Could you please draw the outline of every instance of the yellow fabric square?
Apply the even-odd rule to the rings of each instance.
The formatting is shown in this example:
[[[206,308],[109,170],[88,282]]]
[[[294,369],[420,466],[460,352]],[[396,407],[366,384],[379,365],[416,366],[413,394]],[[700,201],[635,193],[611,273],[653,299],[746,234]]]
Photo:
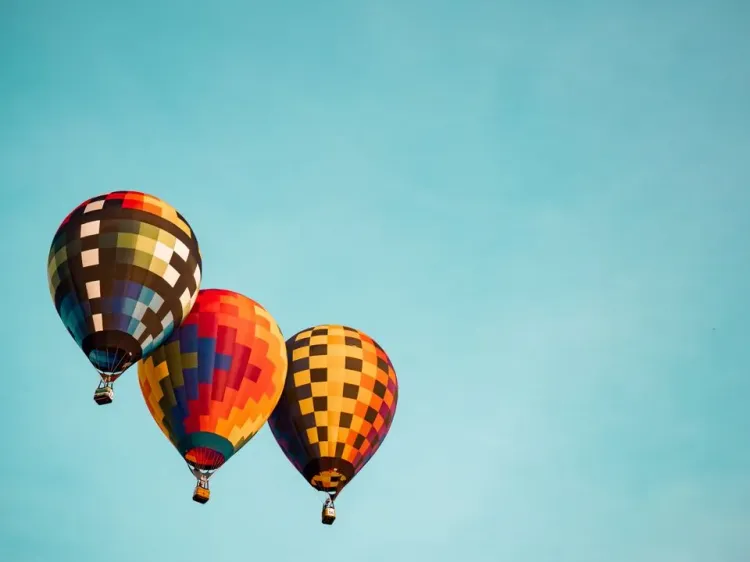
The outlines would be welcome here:
[[[301,371],[294,373],[294,387],[300,387],[310,383],[310,374],[309,370],[304,370],[306,371]]]
[[[309,347],[300,347],[302,348],[293,349],[292,354],[292,358],[293,360],[297,360],[309,357]]]
[[[319,443],[318,442],[318,437],[317,428],[309,428],[306,432],[308,437],[308,441],[311,445]]]
[[[301,414],[304,415],[310,414],[314,411],[313,402],[312,398],[305,398],[299,402],[299,406]]]

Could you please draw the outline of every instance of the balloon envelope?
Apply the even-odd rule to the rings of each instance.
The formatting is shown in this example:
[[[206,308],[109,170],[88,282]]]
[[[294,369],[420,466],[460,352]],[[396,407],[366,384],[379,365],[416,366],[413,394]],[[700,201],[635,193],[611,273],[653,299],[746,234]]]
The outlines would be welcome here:
[[[268,418],[282,392],[286,375],[287,360],[282,333],[274,319],[261,305],[242,295],[228,290],[208,289],[200,291],[194,306],[182,325],[148,358],[139,363],[138,378],[146,405],[160,429],[192,468],[208,471],[216,470],[256,434]]]
[[[132,364],[147,356],[180,324],[191,308],[199,290],[202,262],[196,237],[186,220],[172,207],[154,196],[134,191],[118,191],[89,199],[77,207],[66,217],[55,234],[48,257],[48,279],[50,292],[59,316],[70,334],[105,381],[113,381]]]
[[[321,325],[297,333],[286,342],[289,367],[284,392],[268,423],[273,435],[289,460],[313,487],[333,495],[339,493],[365,465],[381,445],[390,428],[398,400],[398,382],[393,366],[385,351],[370,337],[358,330],[341,325]]]

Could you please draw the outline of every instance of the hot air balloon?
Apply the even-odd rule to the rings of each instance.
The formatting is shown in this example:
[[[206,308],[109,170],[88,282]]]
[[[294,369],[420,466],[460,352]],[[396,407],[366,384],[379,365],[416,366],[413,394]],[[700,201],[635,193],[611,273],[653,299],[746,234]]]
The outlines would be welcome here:
[[[338,325],[320,325],[297,333],[286,342],[289,367],[283,394],[269,420],[271,431],[286,456],[312,487],[328,494],[322,513],[322,523],[331,525],[336,518],[334,500],[378,450],[390,428],[398,400],[398,382],[392,363],[383,349],[370,337],[355,329]]]
[[[50,293],[63,324],[102,378],[93,399],[100,405],[113,402],[113,382],[134,363],[150,354],[182,321],[192,307],[200,286],[202,262],[197,240],[185,218],[172,207],[154,196],[134,191],[118,191],[88,199],[78,206],[65,218],[55,234],[49,253],[47,269]]]
[[[228,290],[208,289],[200,291],[192,310],[183,323],[151,356],[139,363],[138,376],[141,390],[148,409],[161,430],[181,455],[198,481],[192,498],[199,503],[206,503],[210,496],[208,479],[252,438],[268,419],[282,392],[286,376],[287,362],[283,336],[272,316],[259,304],[240,294]]]

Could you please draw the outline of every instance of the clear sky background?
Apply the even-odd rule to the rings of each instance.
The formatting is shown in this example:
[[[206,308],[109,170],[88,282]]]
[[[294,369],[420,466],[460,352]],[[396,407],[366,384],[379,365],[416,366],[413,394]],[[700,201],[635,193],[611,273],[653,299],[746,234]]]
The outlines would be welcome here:
[[[738,1],[524,2],[423,0],[84,2],[1,0],[0,7],[0,223],[2,274],[2,409],[4,472],[0,510],[0,560],[15,562],[283,561],[746,562],[750,556],[750,347],[748,337],[750,269],[750,4]],[[385,445],[342,496],[335,526],[320,526],[320,498],[290,466],[266,428],[214,477],[210,504],[191,502],[194,480],[146,411],[133,369],[118,382],[115,404],[100,409],[91,400],[97,377],[62,325],[49,298],[45,273],[48,246],[61,219],[82,199],[114,189],[144,190],[166,199],[188,217],[204,250],[204,287],[233,288],[259,301],[275,316],[286,336],[316,323],[345,323],[373,335],[392,356],[401,384],[399,409]]]

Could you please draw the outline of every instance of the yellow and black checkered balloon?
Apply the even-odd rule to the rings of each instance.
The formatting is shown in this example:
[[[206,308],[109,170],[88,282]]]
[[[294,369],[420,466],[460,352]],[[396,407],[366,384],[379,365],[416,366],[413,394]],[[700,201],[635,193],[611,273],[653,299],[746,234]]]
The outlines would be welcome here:
[[[370,337],[355,329],[339,325],[321,325],[301,331],[286,341],[289,369],[282,397],[269,420],[272,433],[289,460],[313,487],[333,495],[339,493],[363,467],[378,449],[389,430],[396,408],[398,396],[398,382],[392,363],[383,349]]]

